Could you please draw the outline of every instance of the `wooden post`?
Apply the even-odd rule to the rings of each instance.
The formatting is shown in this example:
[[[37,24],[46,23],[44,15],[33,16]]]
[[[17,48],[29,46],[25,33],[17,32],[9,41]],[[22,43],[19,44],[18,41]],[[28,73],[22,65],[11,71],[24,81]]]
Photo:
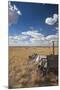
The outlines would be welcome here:
[[[54,54],[54,41],[52,41],[53,45],[53,56]]]

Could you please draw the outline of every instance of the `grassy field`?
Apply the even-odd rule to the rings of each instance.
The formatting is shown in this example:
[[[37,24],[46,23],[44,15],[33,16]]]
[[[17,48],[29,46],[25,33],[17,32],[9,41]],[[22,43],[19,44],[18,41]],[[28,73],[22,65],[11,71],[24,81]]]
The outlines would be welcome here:
[[[49,85],[47,86],[52,85],[57,85],[58,83],[57,84],[57,79],[58,77],[52,73],[51,73],[45,77],[42,77],[42,73],[39,72],[37,68],[37,64],[32,62],[31,60],[30,62],[28,57],[34,53],[36,53],[42,55],[48,55],[52,54],[52,49],[53,51],[52,47],[9,47],[9,88],[18,88],[22,87],[20,88],[24,87],[22,88],[29,87],[33,87],[44,86]],[[55,54],[58,54],[58,49],[59,48],[55,47]],[[48,83],[46,82],[49,81]]]

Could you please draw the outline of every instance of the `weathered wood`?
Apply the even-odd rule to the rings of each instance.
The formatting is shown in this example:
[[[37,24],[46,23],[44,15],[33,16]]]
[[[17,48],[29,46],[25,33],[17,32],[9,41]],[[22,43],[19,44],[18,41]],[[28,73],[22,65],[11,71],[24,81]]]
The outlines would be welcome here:
[[[56,72],[54,71],[58,72],[58,55],[50,55],[48,56],[47,57],[47,65],[48,71],[53,71]]]

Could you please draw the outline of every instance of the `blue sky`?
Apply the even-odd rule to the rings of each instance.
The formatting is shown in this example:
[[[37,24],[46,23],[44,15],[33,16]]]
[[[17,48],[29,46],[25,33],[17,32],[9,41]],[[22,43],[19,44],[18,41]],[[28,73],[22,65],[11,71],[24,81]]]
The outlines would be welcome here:
[[[8,2],[8,17],[9,21],[8,19],[9,36],[9,45],[18,46],[40,46],[44,45],[42,46],[46,46],[50,45],[51,41],[57,41],[58,39],[58,5],[52,4],[48,4],[34,3],[14,2],[10,1],[12,2]]]

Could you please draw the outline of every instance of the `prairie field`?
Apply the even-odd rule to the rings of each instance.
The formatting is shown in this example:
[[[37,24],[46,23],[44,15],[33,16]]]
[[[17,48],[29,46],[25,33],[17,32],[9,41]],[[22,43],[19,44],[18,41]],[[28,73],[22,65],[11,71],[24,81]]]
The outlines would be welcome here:
[[[33,60],[29,60],[29,56],[33,54],[34,53],[36,53],[40,55],[49,55],[53,53],[53,48],[51,47],[17,47],[19,46],[15,47],[11,46],[10,48],[9,46],[9,58],[8,56],[9,60],[9,77],[8,75],[9,81],[9,88],[21,88],[30,87],[34,87],[45,86],[58,85],[58,77],[52,73],[51,73],[45,77],[42,76],[42,72],[41,74],[39,70],[38,72],[37,64],[33,62],[31,61]],[[58,47],[55,47],[54,50],[56,52],[54,52],[56,56],[58,53]]]

